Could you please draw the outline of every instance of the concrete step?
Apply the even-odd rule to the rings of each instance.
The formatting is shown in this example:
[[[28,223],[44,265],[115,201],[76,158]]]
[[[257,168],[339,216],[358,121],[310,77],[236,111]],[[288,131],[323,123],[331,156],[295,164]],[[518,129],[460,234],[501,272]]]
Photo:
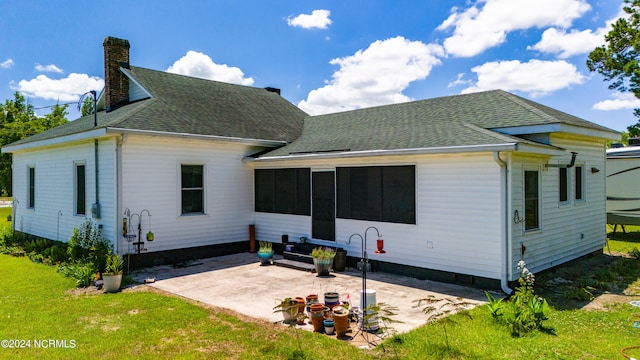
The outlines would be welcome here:
[[[290,252],[284,251],[282,255],[284,259],[303,263],[312,264],[313,264],[313,257],[310,255],[305,254],[297,252]]]
[[[274,265],[293,269],[305,271],[315,272],[315,265],[304,262],[297,261],[284,258],[284,259],[273,260]]]

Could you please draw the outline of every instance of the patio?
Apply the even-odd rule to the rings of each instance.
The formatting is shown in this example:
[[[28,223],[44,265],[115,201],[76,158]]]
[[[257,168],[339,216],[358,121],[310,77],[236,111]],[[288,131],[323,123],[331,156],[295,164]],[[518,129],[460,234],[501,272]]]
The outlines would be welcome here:
[[[315,273],[300,271],[272,265],[268,266],[260,266],[256,254],[248,253],[241,253],[232,255],[196,260],[183,267],[165,266],[158,266],[135,272],[131,275],[136,281],[143,282],[147,279],[156,279],[149,286],[200,302],[233,310],[249,316],[274,322],[282,321],[282,314],[273,312],[273,308],[284,298],[297,296],[304,297],[310,294],[317,294],[322,303],[324,292],[339,292],[341,300],[350,299],[352,306],[359,306],[362,283],[361,272],[356,269],[348,268],[343,272],[333,272],[328,277],[318,277]],[[463,286],[418,279],[378,272],[367,272],[367,289],[376,290],[376,303],[384,303],[398,307],[398,315],[392,318],[403,322],[391,325],[399,332],[405,332],[425,324],[426,317],[413,301],[432,295],[439,298],[450,297],[461,297],[470,302],[481,304],[485,302],[486,298],[482,290]],[[312,325],[305,325],[300,327],[312,331]]]

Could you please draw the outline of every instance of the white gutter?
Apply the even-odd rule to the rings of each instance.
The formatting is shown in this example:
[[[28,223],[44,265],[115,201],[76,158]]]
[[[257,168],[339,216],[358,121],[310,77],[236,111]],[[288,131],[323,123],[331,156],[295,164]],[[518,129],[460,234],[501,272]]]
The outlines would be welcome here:
[[[352,151],[347,150],[335,152],[322,152],[298,154],[256,158],[246,158],[242,161],[249,162],[262,162],[288,160],[299,159],[299,160],[308,159],[318,159],[349,158],[355,157],[372,156],[407,155],[432,154],[473,152],[506,151],[513,151],[518,150],[520,144],[514,143],[504,143],[502,144],[476,145],[455,146],[420,148],[397,149],[387,150],[374,150]]]
[[[260,146],[270,146],[279,147],[287,144],[287,141],[282,141],[233,137],[220,136],[183,133],[166,132],[162,131],[144,130],[117,128],[106,128],[106,134],[128,134],[152,136],[157,136],[179,138],[215,140],[244,143]]]
[[[508,278],[510,270],[509,254],[510,244],[510,233],[509,229],[510,219],[510,215],[509,206],[510,200],[508,184],[508,178],[509,170],[506,162],[501,159],[498,151],[494,151],[493,154],[494,161],[504,170],[504,175],[502,183],[502,187],[505,189],[504,194],[504,200],[502,204],[504,208],[504,230],[501,250],[504,263],[503,266],[501,280],[501,286],[502,290],[505,294],[509,295],[514,291],[509,287]]]
[[[26,143],[15,145],[9,145],[2,147],[2,153],[11,153],[22,150],[27,150],[33,148],[51,146],[73,142],[94,139],[103,136],[108,132],[103,128],[81,132],[74,134]]]

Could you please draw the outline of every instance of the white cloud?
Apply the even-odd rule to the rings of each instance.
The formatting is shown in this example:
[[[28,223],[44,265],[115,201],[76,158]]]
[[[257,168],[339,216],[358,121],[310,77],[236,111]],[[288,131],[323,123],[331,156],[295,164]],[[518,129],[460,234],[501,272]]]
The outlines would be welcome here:
[[[255,81],[250,77],[246,78],[241,70],[236,67],[230,67],[225,64],[216,64],[208,55],[194,51],[188,51],[185,56],[174,62],[166,71],[170,73],[173,73],[212,80],[243,85],[252,85]]]
[[[473,83],[469,80],[464,79],[464,73],[459,73],[457,76],[456,80],[453,81],[449,83],[447,87],[449,88],[454,87],[460,85],[467,85]]]
[[[477,74],[478,80],[474,85],[464,89],[461,93],[468,93],[487,90],[500,89],[507,91],[520,91],[528,94],[533,97],[542,96],[575,84],[581,84],[587,79],[577,70],[576,66],[563,60],[553,61],[542,61],[533,59],[525,63],[516,60],[510,61],[491,62],[472,68],[473,72]]]
[[[287,22],[289,26],[297,27],[301,27],[307,29],[316,28],[321,29],[325,29],[333,22],[329,19],[330,11],[328,10],[313,10],[311,14],[301,14],[295,17],[288,17]]]
[[[6,60],[5,61],[0,63],[0,68],[4,69],[8,69],[12,67],[14,65],[14,61],[10,58]]]
[[[448,54],[461,57],[470,57],[481,53],[485,50],[505,42],[508,32],[538,27],[555,26],[565,28],[569,27],[573,20],[581,16],[592,7],[584,0],[481,0],[477,3],[485,3],[481,9],[476,4],[466,9],[452,8],[452,13],[438,28],[438,30],[446,30],[453,27],[453,35],[445,40],[443,44]]]
[[[46,72],[63,73],[63,70],[57,67],[56,65],[52,64],[46,65],[36,64],[35,69],[40,72]]]
[[[539,42],[532,46],[527,47],[528,50],[536,50],[545,53],[557,54],[558,58],[565,59],[575,55],[588,53],[598,46],[604,45],[604,36],[608,31],[604,28],[600,28],[595,31],[589,29],[581,31],[573,30],[569,32],[565,30],[559,30],[555,28],[549,28],[543,33],[542,38]]]
[[[443,50],[438,44],[427,44],[417,41],[410,41],[402,37],[397,37],[386,40],[373,42],[367,49],[357,51],[354,55],[330,60],[331,64],[341,66],[334,73],[331,80],[323,87],[310,91],[306,100],[299,102],[298,107],[311,114],[320,114],[408,101],[412,99],[401,93],[414,81],[423,79],[428,76],[433,66],[441,64],[437,57],[445,55]]]
[[[537,44],[527,47],[528,50],[536,50],[545,53],[556,54],[560,58],[567,58],[576,55],[589,53],[598,46],[604,45],[605,41],[605,35],[612,29],[612,25],[619,17],[628,16],[622,9],[611,19],[605,22],[606,26],[593,30],[589,29],[581,31],[575,30],[568,32],[564,29],[550,28],[544,31],[541,39]]]
[[[41,98],[46,100],[73,101],[78,100],[79,96],[90,90],[101,90],[104,86],[104,80],[98,77],[91,77],[86,74],[71,73],[68,77],[60,79],[52,79],[44,75],[38,75],[35,79],[27,80],[22,80],[17,83],[13,82],[10,85],[13,90],[18,91],[29,97]]]
[[[615,99],[601,101],[593,105],[594,110],[608,111],[626,109],[633,109],[640,108],[640,100],[634,94],[630,93],[615,93],[611,96]]]

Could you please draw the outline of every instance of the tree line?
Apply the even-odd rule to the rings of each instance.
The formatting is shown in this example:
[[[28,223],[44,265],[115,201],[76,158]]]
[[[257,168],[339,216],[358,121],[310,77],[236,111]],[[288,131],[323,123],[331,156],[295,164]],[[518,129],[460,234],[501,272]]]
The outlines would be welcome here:
[[[67,115],[67,111],[68,105],[54,105],[50,113],[43,116],[38,116],[35,112],[34,106],[28,102],[24,96],[15,91],[13,99],[6,100],[4,104],[0,104],[0,147],[4,146],[68,122]],[[2,196],[12,196],[12,182],[11,165],[12,161],[11,154],[3,153],[0,156],[0,192]]]

